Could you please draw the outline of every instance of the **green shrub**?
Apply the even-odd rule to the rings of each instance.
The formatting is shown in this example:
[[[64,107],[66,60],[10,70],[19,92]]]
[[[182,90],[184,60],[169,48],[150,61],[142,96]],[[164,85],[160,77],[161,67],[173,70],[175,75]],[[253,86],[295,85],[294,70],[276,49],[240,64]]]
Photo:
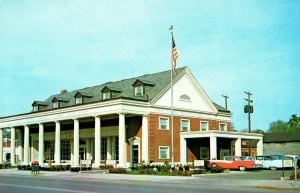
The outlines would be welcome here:
[[[124,168],[110,168],[109,171],[109,173],[113,173],[126,174],[127,172],[128,171]]]
[[[101,165],[98,167],[102,170],[109,170],[113,168],[115,168],[111,165]]]

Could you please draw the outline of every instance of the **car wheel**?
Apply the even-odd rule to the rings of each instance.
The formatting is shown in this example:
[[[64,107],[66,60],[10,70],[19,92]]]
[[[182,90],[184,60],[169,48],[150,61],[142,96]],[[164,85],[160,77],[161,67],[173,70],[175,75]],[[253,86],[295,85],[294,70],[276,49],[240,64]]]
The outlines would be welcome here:
[[[218,165],[216,164],[212,164],[211,167],[212,168],[218,167]]]
[[[274,171],[278,168],[274,166],[273,166],[269,168]]]
[[[247,169],[243,166],[239,166],[239,170],[241,171],[245,171]]]

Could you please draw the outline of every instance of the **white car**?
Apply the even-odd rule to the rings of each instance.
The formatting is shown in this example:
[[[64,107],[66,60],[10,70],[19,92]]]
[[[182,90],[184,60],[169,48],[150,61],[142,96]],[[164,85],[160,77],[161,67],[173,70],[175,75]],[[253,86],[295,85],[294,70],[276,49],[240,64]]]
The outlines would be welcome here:
[[[255,163],[263,166],[261,167],[267,169],[275,170],[278,168],[292,168],[293,166],[293,158],[283,155],[262,155],[260,156],[256,156],[256,158]]]

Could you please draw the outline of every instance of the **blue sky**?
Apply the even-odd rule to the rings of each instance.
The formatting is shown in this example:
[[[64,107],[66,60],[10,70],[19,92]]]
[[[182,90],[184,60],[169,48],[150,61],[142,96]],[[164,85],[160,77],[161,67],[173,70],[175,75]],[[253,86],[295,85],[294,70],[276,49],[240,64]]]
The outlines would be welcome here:
[[[224,106],[223,93],[229,96],[228,106],[233,113],[232,120],[237,130],[247,129],[247,115],[243,111],[246,96],[245,91],[251,91],[255,109],[252,115],[252,128],[267,130],[270,123],[279,119],[287,121],[292,114],[300,114],[300,91],[299,87],[300,77],[300,1],[294,0],[266,0],[206,1],[202,0],[194,1],[169,0],[159,1],[106,1],[102,0],[72,1],[57,0],[47,1],[26,1],[0,0],[0,7],[0,117],[30,112],[33,100],[44,100],[51,95],[59,93],[61,89],[73,90],[131,77],[170,69],[170,59],[171,39],[168,29],[170,25],[174,25],[175,39],[179,55],[178,66],[188,66],[213,101]]]

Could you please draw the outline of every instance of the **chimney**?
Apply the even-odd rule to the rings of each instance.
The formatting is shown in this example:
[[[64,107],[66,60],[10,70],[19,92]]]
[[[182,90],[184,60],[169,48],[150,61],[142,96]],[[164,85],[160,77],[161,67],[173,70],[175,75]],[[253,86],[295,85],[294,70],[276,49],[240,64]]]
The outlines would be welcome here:
[[[60,94],[64,94],[68,92],[66,91],[68,90],[64,89],[62,90],[61,90]]]

